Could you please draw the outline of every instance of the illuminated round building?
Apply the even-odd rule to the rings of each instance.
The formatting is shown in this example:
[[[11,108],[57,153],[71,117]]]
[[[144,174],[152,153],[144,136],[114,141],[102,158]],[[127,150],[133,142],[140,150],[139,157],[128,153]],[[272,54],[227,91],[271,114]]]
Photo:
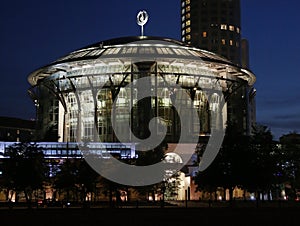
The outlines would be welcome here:
[[[28,78],[32,86],[29,92],[37,107],[37,140],[46,139],[49,134],[56,134],[61,142],[78,142],[83,140],[109,142],[118,142],[112,127],[112,121],[116,119],[116,127],[124,122],[129,122],[131,131],[140,138],[148,137],[147,130],[149,122],[153,117],[159,116],[167,129],[166,142],[178,142],[180,123],[189,124],[189,131],[198,136],[209,135],[212,128],[224,128],[229,116],[225,105],[219,110],[219,102],[223,99],[226,105],[227,100],[233,96],[240,87],[252,85],[255,81],[255,77],[251,71],[242,68],[223,57],[211,52],[193,47],[176,40],[157,37],[138,36],[118,38],[104,41],[77,50],[31,73]],[[135,86],[133,81],[145,77],[150,78],[148,86],[143,87]],[[175,102],[179,105],[188,119],[181,123],[177,110],[173,106]],[[183,100],[180,95],[176,95],[177,85],[189,95],[190,100]],[[141,99],[138,94],[146,89],[158,95]],[[205,90],[213,90],[215,86],[221,87],[222,93],[214,92],[208,97]],[[200,121],[193,121],[192,112],[197,112]],[[130,131],[123,131],[123,134],[130,136]],[[159,132],[159,122],[156,128]],[[111,113],[115,110],[115,114]]]

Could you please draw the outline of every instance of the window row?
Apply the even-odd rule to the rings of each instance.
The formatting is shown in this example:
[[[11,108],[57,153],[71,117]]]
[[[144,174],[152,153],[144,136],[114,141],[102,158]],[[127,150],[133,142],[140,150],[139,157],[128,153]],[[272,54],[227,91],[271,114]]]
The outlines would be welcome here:
[[[235,32],[240,33],[240,28],[238,27],[232,26],[234,25],[221,24],[220,27],[221,30],[224,30],[237,31]]]

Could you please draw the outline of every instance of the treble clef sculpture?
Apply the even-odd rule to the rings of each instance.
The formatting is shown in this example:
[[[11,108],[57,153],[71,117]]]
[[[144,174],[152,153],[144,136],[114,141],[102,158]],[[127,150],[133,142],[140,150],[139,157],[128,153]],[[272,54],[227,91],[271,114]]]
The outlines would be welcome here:
[[[140,27],[141,25],[141,36],[144,36],[144,26],[148,21],[149,17],[147,12],[144,10],[140,11],[137,15],[137,23]]]

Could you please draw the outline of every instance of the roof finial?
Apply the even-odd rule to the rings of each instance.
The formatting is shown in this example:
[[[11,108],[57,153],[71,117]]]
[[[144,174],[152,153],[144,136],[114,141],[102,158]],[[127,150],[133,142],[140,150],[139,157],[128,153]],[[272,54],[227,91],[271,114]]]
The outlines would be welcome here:
[[[140,11],[137,15],[137,23],[140,27],[141,25],[141,36],[144,36],[144,26],[147,22],[149,18],[148,13],[144,10]]]

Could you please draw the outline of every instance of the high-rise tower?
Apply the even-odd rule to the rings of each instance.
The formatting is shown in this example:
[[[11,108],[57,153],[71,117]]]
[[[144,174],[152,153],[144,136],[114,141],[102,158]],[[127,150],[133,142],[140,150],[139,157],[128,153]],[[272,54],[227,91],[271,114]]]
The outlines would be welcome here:
[[[227,58],[236,64],[241,65],[241,31],[240,0],[181,0],[181,9],[182,23],[181,32],[182,41],[199,48],[208,50],[219,54]]]
[[[182,41],[198,48],[207,50],[223,56],[230,60],[233,64],[249,69],[248,44],[247,40],[241,38],[241,17],[240,0],[181,0],[181,33]],[[238,84],[232,84],[233,90],[228,94],[227,105],[227,122],[237,125],[240,132],[244,134],[250,134],[252,126],[255,124],[255,89],[245,84],[240,83]],[[224,73],[230,73],[225,67]]]

